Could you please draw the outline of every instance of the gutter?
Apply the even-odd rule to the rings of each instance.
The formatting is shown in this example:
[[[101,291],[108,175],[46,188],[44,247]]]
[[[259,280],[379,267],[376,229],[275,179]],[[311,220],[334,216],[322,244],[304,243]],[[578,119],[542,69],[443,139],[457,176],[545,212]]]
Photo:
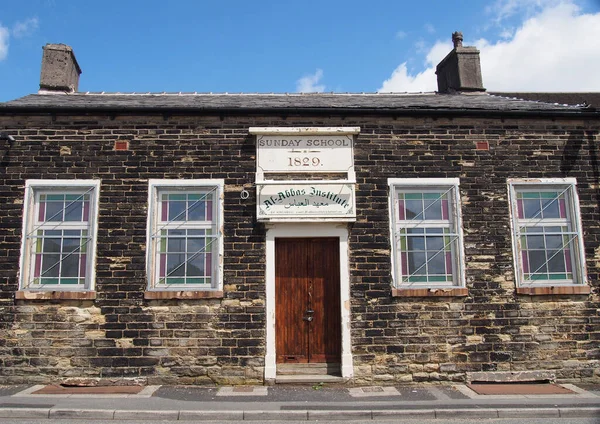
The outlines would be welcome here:
[[[192,108],[170,107],[116,107],[112,106],[78,107],[0,106],[0,115],[50,115],[59,114],[86,115],[102,113],[113,115],[213,115],[219,116],[258,115],[276,114],[281,115],[313,115],[326,116],[345,115],[352,116],[371,115],[405,117],[422,117],[427,116],[442,117],[446,116],[453,117],[463,116],[512,118],[523,117],[556,118],[569,118],[573,119],[600,118],[600,112],[594,108],[583,110],[498,110],[476,109],[426,109],[422,108],[406,109],[356,108],[283,108],[279,107],[267,108]]]

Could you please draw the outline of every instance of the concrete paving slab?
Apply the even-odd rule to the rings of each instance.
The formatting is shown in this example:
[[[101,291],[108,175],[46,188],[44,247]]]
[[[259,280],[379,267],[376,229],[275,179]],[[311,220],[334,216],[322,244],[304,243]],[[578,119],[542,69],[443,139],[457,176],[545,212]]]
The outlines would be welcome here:
[[[221,387],[216,394],[216,396],[268,396],[268,387],[262,386],[242,386],[240,387]]]
[[[30,386],[28,385],[12,385],[10,386],[0,386],[0,397],[11,396],[16,393],[20,392],[28,388]]]
[[[479,394],[470,387],[472,385],[458,385],[452,386],[458,391],[470,399],[482,401],[491,400],[513,400],[518,401],[524,399],[564,399],[591,398],[599,397],[594,394],[572,385],[563,384],[558,386],[569,391],[561,394],[532,394],[528,393],[514,394]]]
[[[600,394],[597,394],[591,391],[586,390],[573,384],[561,384],[561,386],[579,395],[578,397],[599,398],[600,398]]]
[[[33,386],[27,387],[24,389],[11,395],[12,396],[17,397],[21,397],[30,395],[35,392],[45,387],[45,385],[35,385]]]
[[[38,390],[37,390],[30,394],[32,394],[75,395],[73,394],[82,395],[104,395],[108,394],[112,395],[117,394],[137,394],[143,390],[144,386],[103,386],[81,387],[54,385],[47,385]]]
[[[60,388],[60,386],[51,385],[33,385],[11,395],[13,397],[61,398],[90,398],[94,399],[107,398],[149,398],[161,387],[156,385],[148,386],[113,386]]]
[[[546,383],[491,383],[477,384],[471,383],[466,386],[480,395],[567,395],[575,393],[566,388],[556,384]]]
[[[399,391],[393,387],[371,386],[367,387],[361,387],[351,388],[347,389],[350,395],[350,396],[359,398],[370,397],[378,397],[399,396],[401,395]]]

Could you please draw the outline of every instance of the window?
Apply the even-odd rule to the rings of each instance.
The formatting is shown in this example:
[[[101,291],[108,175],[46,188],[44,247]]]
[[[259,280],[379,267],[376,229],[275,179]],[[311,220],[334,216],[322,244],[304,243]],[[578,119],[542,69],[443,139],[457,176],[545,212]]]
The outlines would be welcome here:
[[[24,290],[80,291],[92,291],[94,286],[94,255],[97,227],[98,201],[100,182],[96,180],[63,181],[27,180],[25,191],[24,213],[20,287]]]
[[[389,179],[391,200],[393,264],[395,285],[399,288],[464,287],[462,241],[458,186],[458,179]]]
[[[222,287],[221,278],[222,273],[221,266],[222,246],[221,225],[223,180],[150,180],[149,189],[148,275],[149,279],[149,290],[182,290],[186,291],[201,290],[218,290]]]
[[[577,193],[575,189],[576,181],[572,179],[549,179],[532,181],[526,180],[508,180],[511,208],[514,256],[517,272],[517,284],[522,287],[541,285],[565,285],[582,284],[586,281]]]

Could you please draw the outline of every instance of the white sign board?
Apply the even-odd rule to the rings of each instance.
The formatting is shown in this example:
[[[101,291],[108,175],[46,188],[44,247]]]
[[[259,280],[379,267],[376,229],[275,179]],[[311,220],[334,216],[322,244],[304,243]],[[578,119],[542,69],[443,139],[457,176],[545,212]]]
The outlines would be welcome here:
[[[355,198],[355,185],[350,183],[296,182],[291,181],[280,184],[263,184],[257,183],[257,220],[267,220],[275,218],[283,218],[291,220],[305,220],[317,218],[337,218],[341,220],[353,221],[356,217]]]
[[[310,173],[321,172],[349,172],[353,170],[353,135],[328,135],[324,134],[308,135],[276,135],[257,135],[257,166],[260,172]]]

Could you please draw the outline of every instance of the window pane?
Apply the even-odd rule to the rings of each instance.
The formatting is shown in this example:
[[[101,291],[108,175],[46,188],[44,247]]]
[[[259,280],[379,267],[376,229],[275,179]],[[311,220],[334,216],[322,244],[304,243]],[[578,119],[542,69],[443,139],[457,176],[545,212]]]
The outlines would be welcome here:
[[[544,237],[540,235],[541,236],[528,236],[527,239],[527,248],[530,249],[541,249],[543,250],[545,248],[544,243]]]
[[[168,238],[167,245],[167,251],[170,253],[181,253],[185,252],[185,239],[183,238]]]
[[[421,200],[405,200],[406,214],[406,220],[415,219],[422,219],[423,211],[423,206]]]
[[[194,197],[198,197],[198,200],[194,200],[190,199],[188,202],[188,221],[206,221],[206,216],[205,212],[206,204],[203,200],[199,200],[200,196],[192,196]]]
[[[60,270],[60,254],[44,254],[42,257],[42,268],[41,277],[58,277]]]
[[[530,271],[533,273],[547,273],[546,258],[546,251],[529,251],[529,261]]]
[[[64,255],[61,266],[61,277],[78,277],[79,273],[79,256],[76,254],[72,254],[68,256]]]
[[[205,239],[203,238],[189,238],[187,241],[187,252],[190,253],[200,252],[204,251],[205,247]]]
[[[188,269],[187,276],[204,276],[204,264],[205,254],[196,254],[194,255],[188,255]]]
[[[43,251],[45,253],[58,253],[61,251],[60,240],[59,238],[44,238],[44,242]],[[48,236],[50,232],[51,231],[47,231],[45,235]]]
[[[81,239],[79,238],[64,238],[63,241],[63,253],[67,254],[71,252],[75,252],[79,251]]]
[[[63,214],[64,202],[47,201],[46,206],[46,221],[52,221],[50,222],[59,221],[63,221]]]
[[[563,237],[560,235],[549,235],[547,236],[546,237],[546,247],[549,249],[562,249],[563,245],[562,241]]]
[[[424,219],[431,220],[442,220],[442,204],[441,200],[429,200],[424,200],[425,205],[424,214]],[[440,196],[437,193],[436,196]]]
[[[548,263],[548,272],[565,272],[566,270],[565,268],[564,253],[563,251],[550,250],[548,253],[549,260]]]
[[[427,237],[426,241],[427,245],[427,250],[430,250],[439,251],[444,249],[444,239],[443,237],[429,236],[431,237]]]
[[[408,257],[409,275],[426,275],[427,273],[426,267],[424,266],[426,261],[426,253],[414,253],[408,252]]]
[[[167,254],[167,276],[185,276],[185,254]]]
[[[559,204],[557,199],[552,199],[548,200],[544,199],[542,202],[543,213],[543,217],[546,218],[560,218],[559,208]]]
[[[410,251],[421,250],[425,250],[425,236],[411,236],[407,237],[408,250]],[[407,232],[409,234],[423,234],[423,229],[408,229]]]
[[[82,217],[83,205],[81,201],[74,201],[70,202],[67,202],[65,212],[65,221],[82,221]]]
[[[525,218],[530,219],[540,217],[541,206],[539,200],[537,199],[524,199],[523,201]]]
[[[175,201],[171,200],[168,204],[169,213],[168,214],[168,221],[185,221],[186,219],[185,211],[186,207],[186,201]]]
[[[445,265],[445,255],[441,252],[428,252],[428,263],[427,265],[429,274],[446,274]]]

